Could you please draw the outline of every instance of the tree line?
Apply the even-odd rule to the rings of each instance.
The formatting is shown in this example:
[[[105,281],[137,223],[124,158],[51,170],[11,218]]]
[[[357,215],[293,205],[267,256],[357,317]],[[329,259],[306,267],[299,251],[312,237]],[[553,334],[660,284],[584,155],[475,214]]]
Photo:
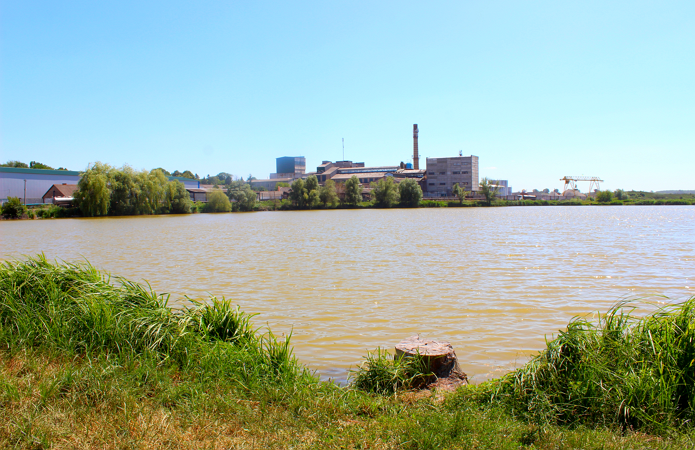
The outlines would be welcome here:
[[[159,169],[137,171],[126,165],[120,168],[115,168],[107,164],[97,162],[84,172],[78,184],[78,190],[74,193],[75,203],[84,216],[124,215],[175,214],[184,214],[191,213],[191,201],[183,183],[177,180],[169,181],[166,175]]]
[[[196,204],[191,201],[190,195],[181,181],[167,179],[167,172],[160,168],[149,171],[137,171],[126,165],[120,168],[97,162],[83,173],[74,196],[76,205],[84,216],[174,214],[188,214],[194,212],[210,212],[253,211],[256,207],[257,201],[256,194],[247,183],[240,180],[230,180],[226,193],[222,190],[214,190],[207,193],[207,203]]]
[[[330,179],[325,182],[324,186],[320,186],[316,177],[312,175],[305,180],[297,179],[290,186],[289,200],[295,209],[334,208],[341,204],[348,207],[354,207],[361,203],[363,188],[357,176],[353,176],[343,184],[338,185]],[[371,185],[374,206],[385,208],[398,205],[409,207],[418,206],[423,197],[422,190],[415,179],[406,179],[397,185],[392,177],[386,177]]]

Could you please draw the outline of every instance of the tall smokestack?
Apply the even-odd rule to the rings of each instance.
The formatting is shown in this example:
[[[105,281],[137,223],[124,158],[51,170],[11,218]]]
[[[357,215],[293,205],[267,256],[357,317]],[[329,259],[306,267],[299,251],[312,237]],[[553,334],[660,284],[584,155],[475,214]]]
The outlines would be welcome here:
[[[419,131],[418,126],[419,125],[415,124],[413,126],[413,167],[415,170],[419,170],[419,162],[418,141],[418,135]]]

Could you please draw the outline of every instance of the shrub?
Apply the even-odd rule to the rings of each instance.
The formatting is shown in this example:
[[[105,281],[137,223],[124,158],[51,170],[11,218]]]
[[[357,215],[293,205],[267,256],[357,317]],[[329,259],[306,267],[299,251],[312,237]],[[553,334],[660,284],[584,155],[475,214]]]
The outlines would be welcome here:
[[[596,200],[601,203],[608,203],[612,201],[613,194],[611,191],[607,190],[605,191],[599,191],[596,195]]]
[[[207,202],[204,207],[204,212],[210,213],[223,212],[230,212],[232,208],[229,199],[225,193],[220,190],[214,190],[209,192],[207,198]]]
[[[22,204],[21,200],[17,197],[8,197],[8,200],[2,205],[1,212],[4,217],[13,219],[17,219],[22,217],[27,211],[26,206]]]
[[[420,204],[421,207],[446,207],[448,206],[448,202],[443,201],[431,200],[423,200]]]
[[[398,191],[400,195],[400,201],[401,205],[408,207],[415,207],[419,204],[422,199],[423,195],[422,190],[417,181],[411,179],[407,179],[398,184]]]

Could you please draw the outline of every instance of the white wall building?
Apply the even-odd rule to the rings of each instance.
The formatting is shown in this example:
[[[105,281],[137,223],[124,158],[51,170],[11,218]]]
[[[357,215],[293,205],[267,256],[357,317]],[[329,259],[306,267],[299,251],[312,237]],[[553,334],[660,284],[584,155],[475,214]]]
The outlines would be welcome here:
[[[19,197],[22,203],[31,204],[43,203],[43,195],[55,184],[77,184],[80,178],[80,173],[76,171],[17,168],[0,167],[0,204],[5,203],[9,197]]]

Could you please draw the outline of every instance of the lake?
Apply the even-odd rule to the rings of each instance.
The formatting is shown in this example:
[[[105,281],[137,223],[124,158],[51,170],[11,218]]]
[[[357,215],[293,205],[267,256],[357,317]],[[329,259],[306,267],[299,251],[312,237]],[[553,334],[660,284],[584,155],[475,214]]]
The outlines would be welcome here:
[[[544,338],[564,328],[572,316],[606,310],[620,299],[664,295],[671,299],[650,297],[653,302],[681,301],[695,294],[695,206],[566,206],[550,207],[459,208],[274,212],[20,221],[0,221],[1,254],[6,259],[44,252],[47,257],[71,261],[86,259],[99,268],[130,279],[149,282],[155,290],[172,294],[170,304],[182,305],[188,297],[226,296],[255,316],[256,325],[268,325],[277,336],[291,332],[296,356],[311,369],[341,382],[368,351],[379,347],[391,349],[399,340],[414,335],[452,342],[463,369],[476,382],[498,376],[525,362],[544,345]]]

